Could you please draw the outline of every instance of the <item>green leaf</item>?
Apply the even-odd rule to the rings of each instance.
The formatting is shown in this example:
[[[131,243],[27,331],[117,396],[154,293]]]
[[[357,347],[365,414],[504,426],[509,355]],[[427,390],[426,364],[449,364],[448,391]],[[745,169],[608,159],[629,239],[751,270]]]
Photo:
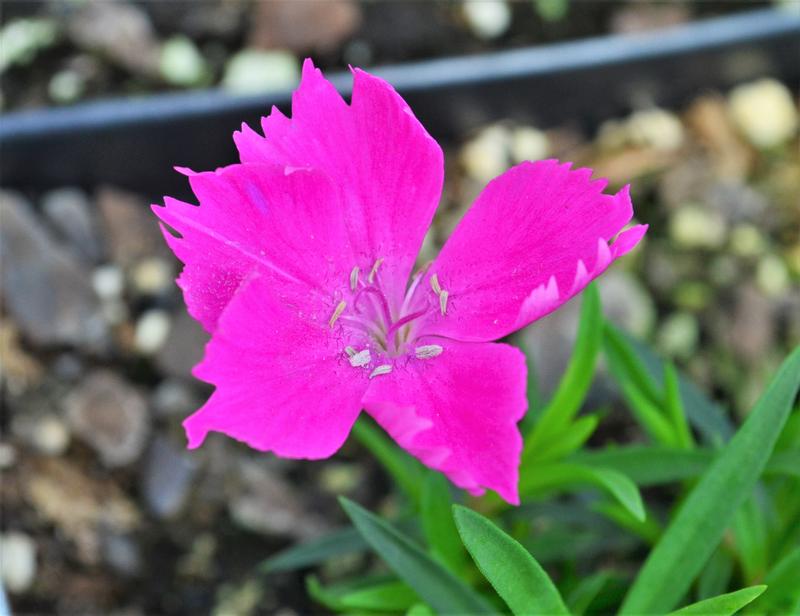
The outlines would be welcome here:
[[[354,424],[352,432],[359,442],[375,456],[393,479],[413,503],[418,504],[420,497],[420,487],[424,470],[421,464],[397,446],[374,424],[362,417]]]
[[[694,445],[693,437],[687,423],[686,417],[680,391],[680,385],[678,375],[674,365],[670,362],[664,362],[664,406],[667,412],[667,415],[671,423],[679,446],[685,449],[691,449]]]
[[[704,567],[698,580],[697,589],[697,595],[700,600],[716,596],[723,593],[728,587],[732,578],[734,566],[734,560],[730,553],[723,546],[719,546],[715,551]]]
[[[533,466],[539,462],[558,460],[574,452],[582,447],[595,431],[599,422],[599,415],[584,415],[577,419],[556,435],[548,442],[542,443],[539,449],[529,451],[528,464]]]
[[[713,402],[690,380],[678,374],[681,399],[689,420],[703,436],[705,441],[713,446],[729,440],[735,430],[726,413],[720,406]],[[656,389],[664,370],[663,361],[646,345],[607,322],[605,328],[605,345],[610,365],[612,359],[609,353],[609,338],[613,335],[615,346],[624,348],[630,361],[637,370],[644,369],[639,374],[640,378],[648,378]],[[657,393],[651,400],[657,402]]]
[[[602,310],[598,291],[595,284],[591,284],[583,291],[580,321],[575,344],[569,364],[554,395],[541,414],[532,432],[526,439],[522,457],[524,461],[532,456],[544,445],[563,432],[570,424],[582,405],[594,377],[596,364],[603,338],[603,323]]]
[[[355,529],[347,528],[335,531],[303,544],[289,548],[262,562],[259,566],[259,570],[265,574],[274,572],[294,570],[310,566],[336,556],[362,551],[368,548],[367,544]]]
[[[579,463],[592,467],[598,466],[618,471],[626,475],[636,484],[643,487],[666,484],[695,478],[704,473],[720,452],[716,450],[706,449],[683,450],[659,445],[649,446],[634,445],[596,450],[576,452],[565,461]],[[769,476],[782,475],[800,477],[800,451],[786,451],[773,454],[764,470],[764,474]]]
[[[731,616],[760,596],[768,587],[764,585],[753,586],[698,602],[687,606],[676,611],[670,613],[670,616]]]
[[[383,612],[408,610],[420,601],[417,595],[406,583],[397,581],[390,581],[359,589],[342,595],[339,600],[344,609],[379,611]]]
[[[436,616],[432,610],[426,605],[421,603],[418,603],[410,607],[405,616]]]
[[[580,616],[585,613],[606,585],[612,576],[608,571],[600,571],[581,580],[575,588],[569,594],[567,602],[570,613],[576,616]]]
[[[657,404],[650,401],[631,381],[620,381],[619,385],[631,411],[637,421],[653,441],[668,446],[678,446],[678,439],[675,429]]]
[[[733,520],[733,534],[739,559],[744,575],[745,582],[761,581],[766,572],[768,559],[767,530],[763,514],[755,498],[751,495],[737,511]]]
[[[598,487],[614,498],[638,520],[645,520],[645,511],[638,488],[627,476],[614,470],[581,464],[560,462],[539,465],[533,469],[524,469],[519,483],[520,495],[529,495],[540,492],[561,491],[575,487]]]
[[[626,336],[609,322],[607,320],[604,325],[604,349],[611,372],[619,383],[630,383],[637,390],[653,405],[658,405],[660,398],[657,384],[645,368]]]
[[[765,394],[761,398],[743,426],[723,450],[696,485],[648,558],[630,590],[622,607],[622,613],[649,613],[669,610],[681,599],[718,544],[738,508],[751,493],[767,462],[777,439],[786,421],[800,385],[800,346],[786,360]]]
[[[436,611],[442,613],[492,613],[492,608],[482,597],[388,523],[348,499],[340,497],[340,503],[360,533],[373,549],[395,573],[411,587],[420,597]]]
[[[430,471],[426,475],[422,489],[421,512],[423,530],[426,540],[434,555],[453,572],[457,574],[462,570],[465,563],[466,555],[451,514],[452,503],[450,485],[441,473]]]
[[[464,544],[480,570],[514,614],[540,614],[544,615],[569,614],[557,589],[547,574],[533,557],[516,541],[483,516],[465,507],[456,505],[453,509],[456,524]]]
[[[753,609],[761,612],[769,610],[785,613],[796,613],[791,611],[791,606],[800,601],[800,545],[791,551],[772,568],[766,576],[764,581],[768,588],[764,595],[759,598]]]
[[[615,501],[608,501],[595,504],[592,509],[598,512],[632,534],[639,537],[649,545],[655,544],[663,531],[659,523],[655,520],[653,516],[648,516],[643,520],[635,518],[628,510]]]

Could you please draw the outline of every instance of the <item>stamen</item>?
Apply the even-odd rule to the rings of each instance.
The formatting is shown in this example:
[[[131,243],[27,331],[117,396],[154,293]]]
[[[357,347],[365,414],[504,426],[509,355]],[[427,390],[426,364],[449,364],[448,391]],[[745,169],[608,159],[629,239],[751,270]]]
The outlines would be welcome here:
[[[439,295],[441,315],[446,315],[447,303],[449,292],[443,289]]]
[[[329,320],[329,327],[333,327],[335,323],[346,308],[346,302],[340,301]]]
[[[378,258],[374,264],[368,276],[368,282],[373,283],[379,267],[384,262],[385,258]]]
[[[350,283],[351,291],[355,292],[357,288],[358,284],[359,274],[360,268],[356,265],[351,272],[350,277]]]
[[[392,366],[387,364],[377,366],[370,374],[369,377],[370,379],[380,375],[389,374],[392,370]]]
[[[356,353],[356,351],[353,347],[349,346],[347,346],[346,348],[345,346],[345,351],[349,357],[353,357]]]
[[[349,360],[351,365],[354,367],[363,367],[369,364],[371,360],[370,353],[369,349],[365,349],[359,352],[358,352],[351,356]]]
[[[423,345],[415,348],[415,353],[416,357],[420,359],[429,359],[435,357],[439,355],[443,352],[443,347],[439,345],[432,344],[430,345]]]
[[[438,278],[438,274],[433,274],[430,279],[430,283],[433,290],[437,295],[441,295],[442,291]]]
[[[419,311],[405,316],[400,319],[392,324],[387,331],[387,339],[396,331],[401,327],[406,324],[424,315],[428,311],[425,309]]]

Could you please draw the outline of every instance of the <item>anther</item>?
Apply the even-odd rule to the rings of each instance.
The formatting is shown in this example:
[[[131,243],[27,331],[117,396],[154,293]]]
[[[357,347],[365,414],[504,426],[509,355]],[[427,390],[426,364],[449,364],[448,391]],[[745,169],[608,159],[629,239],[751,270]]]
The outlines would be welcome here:
[[[441,315],[446,315],[448,297],[449,293],[443,289],[439,295]]]
[[[369,364],[371,360],[370,352],[368,348],[354,354],[349,358],[350,364],[354,367],[363,367]]]
[[[439,283],[438,276],[437,274],[433,274],[430,279],[430,283],[433,290],[437,295],[441,295],[442,289]]]
[[[439,355],[443,352],[443,347],[439,345],[432,344],[430,345],[423,345],[415,348],[415,353],[416,357],[420,359],[429,359],[435,357]]]
[[[379,267],[384,262],[384,258],[378,258],[375,262],[368,276],[368,282],[373,283]]]
[[[345,346],[345,351],[350,358],[356,354],[356,350],[352,347],[351,346],[347,346],[346,348]]]
[[[359,274],[360,268],[356,265],[351,272],[350,277],[350,285],[351,291],[355,292],[357,288],[358,284]]]
[[[329,320],[329,327],[333,327],[335,323],[346,308],[346,302],[340,301]]]
[[[377,366],[370,374],[369,377],[370,379],[380,375],[389,374],[392,370],[392,366],[387,364]]]

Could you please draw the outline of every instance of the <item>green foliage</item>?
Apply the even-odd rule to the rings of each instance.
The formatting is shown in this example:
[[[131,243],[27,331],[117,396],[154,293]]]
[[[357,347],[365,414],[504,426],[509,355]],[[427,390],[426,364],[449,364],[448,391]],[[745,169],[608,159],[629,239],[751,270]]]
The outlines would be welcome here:
[[[421,510],[422,526],[427,543],[430,547],[431,553],[455,573],[459,573],[464,567],[466,555],[450,511],[452,503],[450,485],[446,478],[439,473],[430,470],[426,475],[422,489]]]
[[[372,548],[397,575],[403,580],[428,604],[435,610],[441,613],[463,613],[476,614],[492,612],[491,606],[481,596],[391,525],[348,499],[340,498],[341,504],[358,531]]]
[[[670,616],[731,616],[753,601],[763,593],[767,587],[763,585],[750,587],[704,600],[687,606],[671,613]]]
[[[454,506],[454,513],[458,530],[465,545],[480,570],[507,605],[513,614],[552,615],[568,613],[558,590],[542,567],[521,545],[480,514],[461,506]]]
[[[767,391],[761,398],[743,426],[712,464],[692,491],[645,562],[622,606],[622,613],[637,614],[670,609],[685,593],[719,542],[738,508],[750,494],[767,462],[773,447],[788,417],[800,384],[800,347],[786,360]]]

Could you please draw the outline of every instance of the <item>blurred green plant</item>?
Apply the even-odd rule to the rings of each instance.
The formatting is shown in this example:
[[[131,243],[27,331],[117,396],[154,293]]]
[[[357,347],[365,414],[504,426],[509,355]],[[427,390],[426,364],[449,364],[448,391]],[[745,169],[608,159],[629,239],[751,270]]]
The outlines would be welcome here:
[[[569,365],[549,402],[532,401],[529,417],[522,425],[525,442],[520,469],[521,507],[511,507],[494,495],[464,499],[443,476],[424,467],[389,440],[373,422],[359,419],[353,435],[381,464],[394,483],[400,504],[391,523],[344,498],[340,502],[354,525],[277,554],[261,565],[264,573],[309,567],[371,549],[390,570],[364,565],[354,573],[323,585],[314,575],[307,578],[308,593],[316,602],[335,612],[367,614],[405,613],[414,616],[431,614],[505,612],[516,614],[666,613],[681,614],[800,614],[800,407],[796,403],[800,380],[800,347],[790,354],[738,431],[721,408],[654,353],[604,320],[597,290],[592,284],[584,293],[577,339]],[[590,445],[608,411],[587,408],[587,396],[602,359],[643,439],[632,443]],[[644,488],[659,490],[647,499],[640,494]],[[534,381],[528,391],[539,392]]]

